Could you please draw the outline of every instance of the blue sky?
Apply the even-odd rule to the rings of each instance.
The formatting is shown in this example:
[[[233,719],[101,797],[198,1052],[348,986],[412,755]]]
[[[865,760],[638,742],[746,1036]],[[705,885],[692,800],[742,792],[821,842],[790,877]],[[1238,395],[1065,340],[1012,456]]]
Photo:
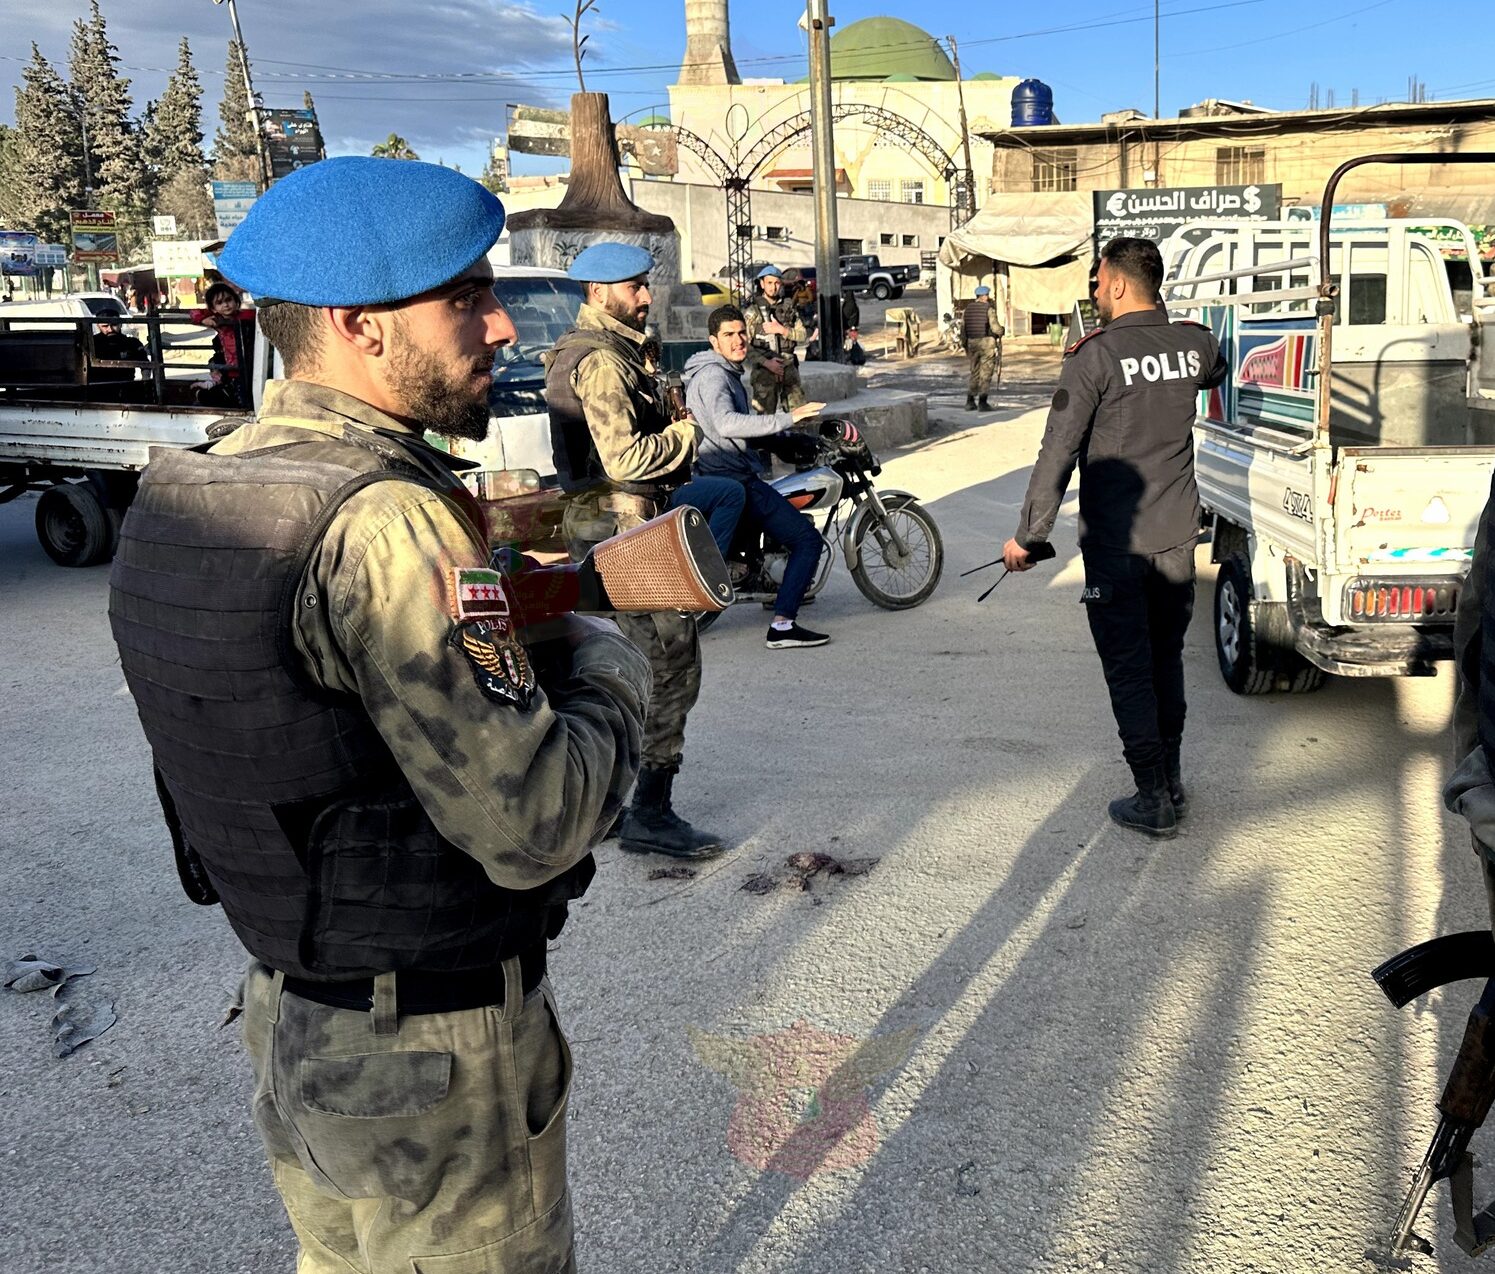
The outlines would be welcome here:
[[[506,102],[562,105],[576,84],[562,0],[447,0],[429,7],[389,0],[313,4],[306,0],[240,0],[240,15],[261,95],[269,106],[300,106],[302,89],[313,91],[332,152],[360,153],[393,130],[405,136],[423,156],[480,170],[489,138],[503,129]],[[1495,71],[1466,6],[1431,7],[1408,0],[1162,0],[1162,114],[1207,97],[1246,99],[1277,109],[1303,108],[1316,81],[1321,106],[1333,90],[1336,105],[1406,99],[1409,77],[1417,75],[1433,98],[1495,96]],[[963,71],[1035,76],[1054,87],[1056,112],[1066,123],[1096,119],[1102,111],[1134,106],[1150,113],[1153,99],[1152,0],[1072,0],[1064,6],[972,4],[967,0],[891,0],[877,4],[833,3],[830,8],[840,27],[876,13],[897,16],[959,42]],[[610,92],[615,118],[663,103],[684,49],[684,0],[601,0],[600,13],[582,20],[597,55],[585,63],[589,88]],[[138,107],[161,91],[181,34],[189,35],[208,98],[208,132],[216,122],[228,30],[227,9],[205,0],[101,0]],[[794,78],[804,73],[803,5],[791,0],[756,0],[731,6],[732,45],[742,75]],[[72,20],[87,13],[87,0],[9,0],[0,45],[0,119],[13,119],[13,86],[33,40],[53,62],[64,63]],[[544,162],[518,157],[516,171],[540,171]]]

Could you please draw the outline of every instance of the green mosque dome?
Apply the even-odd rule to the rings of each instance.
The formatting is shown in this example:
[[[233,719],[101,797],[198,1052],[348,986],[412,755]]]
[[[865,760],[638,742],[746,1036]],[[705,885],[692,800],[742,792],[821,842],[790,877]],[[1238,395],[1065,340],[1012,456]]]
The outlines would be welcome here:
[[[871,17],[854,22],[833,35],[830,42],[831,70],[833,80],[954,81],[957,77],[950,59],[935,38],[911,23],[892,17]]]

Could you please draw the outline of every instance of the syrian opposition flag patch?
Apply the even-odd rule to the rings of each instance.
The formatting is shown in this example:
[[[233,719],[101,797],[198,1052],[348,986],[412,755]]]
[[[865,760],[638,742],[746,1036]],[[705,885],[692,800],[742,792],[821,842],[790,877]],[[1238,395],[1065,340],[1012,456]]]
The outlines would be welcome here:
[[[476,618],[509,616],[510,608],[502,577],[498,571],[481,568],[452,568],[449,591],[452,618],[459,622]]]

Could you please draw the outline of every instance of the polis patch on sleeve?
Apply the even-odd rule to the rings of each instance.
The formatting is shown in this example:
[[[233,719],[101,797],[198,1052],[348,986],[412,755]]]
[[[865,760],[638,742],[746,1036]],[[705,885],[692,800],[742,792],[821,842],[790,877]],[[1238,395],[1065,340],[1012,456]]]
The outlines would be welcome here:
[[[455,624],[448,643],[464,655],[483,694],[491,700],[527,710],[533,699],[536,682],[532,664],[525,649],[511,634],[506,620],[480,619]]]

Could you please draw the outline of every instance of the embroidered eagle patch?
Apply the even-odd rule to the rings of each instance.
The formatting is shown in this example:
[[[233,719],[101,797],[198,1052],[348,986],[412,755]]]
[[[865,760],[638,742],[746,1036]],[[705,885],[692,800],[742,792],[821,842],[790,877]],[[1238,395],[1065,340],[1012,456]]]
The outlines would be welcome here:
[[[455,625],[448,642],[466,657],[479,689],[491,700],[527,710],[533,699],[536,682],[532,664],[524,647],[510,634],[507,622],[502,620],[474,620]]]

